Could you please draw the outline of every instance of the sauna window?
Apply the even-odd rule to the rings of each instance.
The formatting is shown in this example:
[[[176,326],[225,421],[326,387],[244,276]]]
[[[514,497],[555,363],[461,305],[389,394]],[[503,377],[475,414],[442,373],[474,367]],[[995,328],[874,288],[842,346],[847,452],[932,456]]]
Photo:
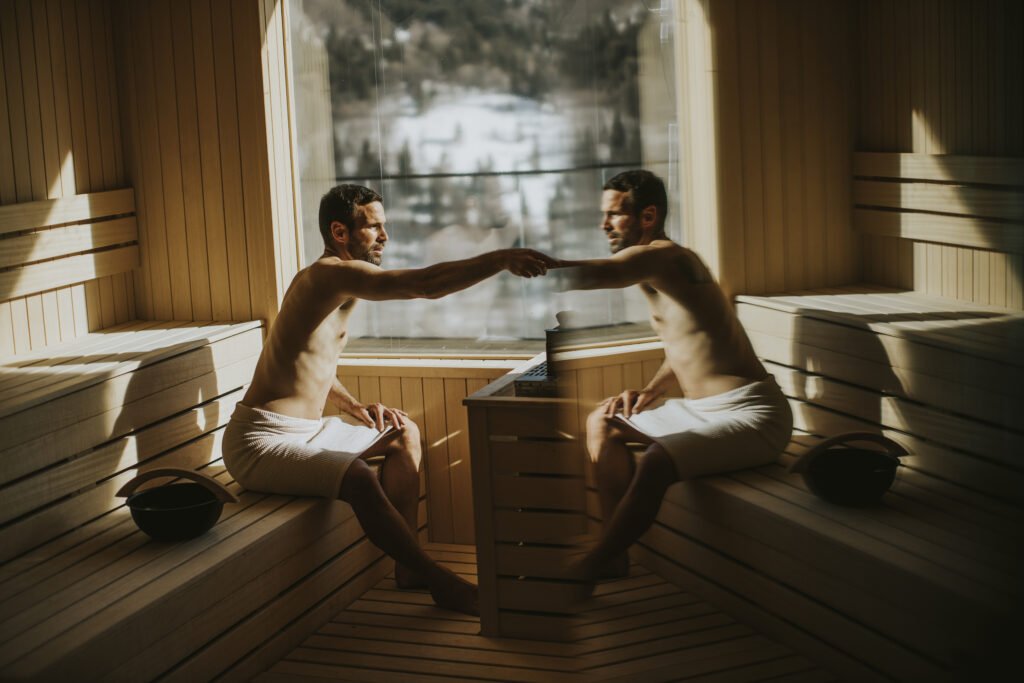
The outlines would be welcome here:
[[[289,0],[288,11],[304,256],[306,264],[323,252],[316,216],[320,195],[342,181],[368,185],[383,194],[390,238],[382,265],[387,268],[417,267],[507,247],[529,247],[569,259],[607,256],[607,245],[600,230],[599,198],[603,181],[622,170],[642,166],[659,174],[670,188],[677,186],[672,2],[652,0],[597,2],[585,0]],[[382,302],[361,307],[352,322],[353,349],[404,350],[531,349],[561,309],[575,311],[575,324],[593,328],[596,341],[649,335],[645,302],[636,290],[557,293],[545,279],[523,280],[504,273],[466,291],[435,301]],[[669,235],[680,238],[678,205],[670,190]]]

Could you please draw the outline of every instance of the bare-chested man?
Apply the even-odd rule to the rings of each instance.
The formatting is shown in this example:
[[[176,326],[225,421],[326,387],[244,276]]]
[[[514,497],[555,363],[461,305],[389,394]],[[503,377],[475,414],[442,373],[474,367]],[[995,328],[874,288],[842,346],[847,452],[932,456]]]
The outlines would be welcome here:
[[[666,360],[646,387],[629,389],[604,401],[587,420],[587,448],[595,468],[605,526],[597,545],[582,559],[579,569],[584,579],[628,574],[628,548],[652,525],[668,487],[676,481],[774,462],[791,436],[792,418],[785,396],[758,360],[732,306],[697,254],[667,239],[664,229],[668,201],[662,180],[646,170],[624,171],[607,182],[602,195],[603,228],[613,254],[612,258],[562,263],[570,268],[559,275],[578,289],[617,288],[638,284],[648,299],[653,327],[663,342]],[[608,419],[620,412],[655,439],[611,423]],[[685,398],[649,408],[678,382]],[[648,443],[644,456],[635,459],[626,442]]]
[[[438,605],[469,613],[477,613],[477,588],[437,564],[423,552],[416,540],[421,451],[419,430],[403,411],[378,404],[361,404],[337,379],[337,359],[346,342],[349,317],[358,301],[441,297],[468,287],[504,270],[526,277],[544,274],[552,259],[533,251],[522,249],[496,251],[460,261],[441,263],[420,269],[384,270],[378,267],[388,238],[381,196],[369,188],[343,184],[326,193],[321,202],[318,221],[325,243],[324,255],[293,278],[265,344],[250,387],[231,418],[224,437],[224,464],[243,487],[264,492],[339,498],[349,503],[370,540],[396,560],[396,581],[401,588],[426,584]],[[321,418],[328,398],[365,426],[352,426],[335,417]],[[389,441],[383,439],[360,456],[361,447],[387,423],[396,427],[396,437]],[[384,455],[378,476],[363,458]]]

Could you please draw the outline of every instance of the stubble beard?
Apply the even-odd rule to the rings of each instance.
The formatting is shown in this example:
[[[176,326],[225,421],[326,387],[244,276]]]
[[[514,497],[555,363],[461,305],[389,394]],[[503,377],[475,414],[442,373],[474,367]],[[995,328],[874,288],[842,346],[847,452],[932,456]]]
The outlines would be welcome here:
[[[364,261],[376,266],[380,266],[382,261],[382,255],[375,252],[372,247],[369,248],[361,254],[355,256],[356,259]]]

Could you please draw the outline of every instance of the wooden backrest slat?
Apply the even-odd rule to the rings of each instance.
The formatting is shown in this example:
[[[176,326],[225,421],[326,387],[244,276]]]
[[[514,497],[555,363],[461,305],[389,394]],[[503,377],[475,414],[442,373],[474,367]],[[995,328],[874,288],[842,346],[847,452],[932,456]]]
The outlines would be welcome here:
[[[1024,159],[1000,157],[860,152],[853,155],[853,226],[859,233],[1011,253],[1024,252]]]
[[[139,264],[138,231],[133,188],[83,194],[63,198],[0,206],[0,302],[132,270]]]
[[[42,228],[69,223],[89,221],[135,212],[134,190],[129,188],[115,190],[83,194],[62,198],[36,201],[0,206],[0,235],[8,233]]]
[[[131,270],[139,264],[139,247],[134,245],[53,260],[0,272],[0,301],[49,290]]]
[[[874,180],[855,180],[853,186],[854,203],[858,206],[869,206],[904,210],[942,213],[1020,221],[1024,221],[1024,194],[995,189],[913,182],[890,182]]]
[[[71,225],[21,235],[0,240],[0,268],[5,268],[62,257],[70,254],[81,253],[112,246],[137,242],[138,233],[135,216],[129,216],[111,220]]]
[[[1001,157],[992,157],[903,153],[877,153],[859,152],[854,154],[854,176],[861,177],[888,178],[907,180],[921,180],[954,183],[1002,185],[1024,187],[1024,159]]]

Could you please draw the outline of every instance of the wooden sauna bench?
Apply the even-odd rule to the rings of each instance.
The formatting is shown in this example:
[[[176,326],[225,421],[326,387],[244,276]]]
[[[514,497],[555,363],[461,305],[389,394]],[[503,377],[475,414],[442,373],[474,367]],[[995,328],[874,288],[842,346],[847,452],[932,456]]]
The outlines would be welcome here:
[[[1001,658],[1012,657],[1014,639],[1019,637],[1022,600],[1019,571],[1024,543],[1024,428],[1024,359],[1019,354],[1024,331],[1024,313],[866,286],[770,297],[740,296],[736,307],[756,350],[791,400],[797,426],[794,438],[779,464],[683,484],[671,489],[654,528],[645,536],[635,557],[648,567],[850,680],[943,680],[971,675],[982,681]],[[909,450],[895,484],[878,508],[841,508],[816,499],[785,466],[822,437],[853,431],[884,433]]]
[[[238,490],[220,464],[220,440],[226,423],[252,375],[262,344],[262,322],[198,322],[134,320],[0,360],[0,680],[206,680],[224,672],[241,680],[261,670],[387,571],[379,552],[367,543],[348,506],[338,502],[248,493]],[[0,301],[131,270],[138,263],[133,193],[130,189],[0,207]],[[227,505],[219,524],[200,538],[180,543],[155,543],[138,531],[115,491],[141,471],[170,466],[196,469],[213,475],[241,495],[241,503]]]

